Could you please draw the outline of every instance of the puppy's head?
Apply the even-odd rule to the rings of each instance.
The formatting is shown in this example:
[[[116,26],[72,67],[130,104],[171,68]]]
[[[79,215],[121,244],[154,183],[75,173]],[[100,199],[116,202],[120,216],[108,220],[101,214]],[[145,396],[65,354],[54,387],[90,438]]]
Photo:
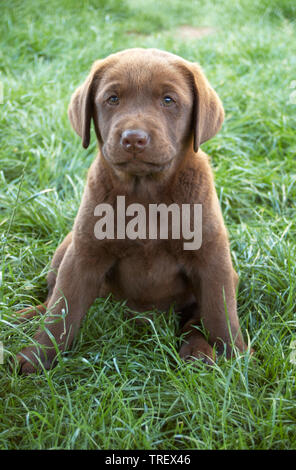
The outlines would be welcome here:
[[[93,119],[98,140],[101,147],[103,156],[113,169],[136,175],[144,175],[164,171],[173,167],[191,145],[196,153],[201,144],[215,135],[223,124],[224,112],[220,99],[209,84],[200,67],[173,54],[154,49],[131,49],[114,54],[102,60],[95,62],[87,79],[73,94],[68,111],[73,128],[82,139],[83,146],[87,148],[90,141],[90,126]]]

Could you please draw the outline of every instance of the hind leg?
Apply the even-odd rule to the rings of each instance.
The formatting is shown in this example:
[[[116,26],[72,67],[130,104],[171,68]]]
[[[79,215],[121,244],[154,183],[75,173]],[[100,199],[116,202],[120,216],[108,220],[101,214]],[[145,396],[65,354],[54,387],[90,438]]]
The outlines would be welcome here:
[[[55,252],[51,263],[50,270],[47,276],[48,295],[46,301],[46,303],[48,303],[52,295],[52,293],[56,283],[57,273],[66,252],[68,248],[72,241],[72,232],[69,232],[68,234],[63,241],[59,246]]]
[[[63,259],[68,247],[71,243],[72,239],[72,232],[70,232],[59,246],[54,254],[51,264],[50,271],[47,276],[48,295],[44,303],[39,305],[35,307],[28,307],[24,309],[18,311],[15,313],[19,316],[17,321],[27,320],[32,318],[36,316],[41,313],[42,314],[46,313],[46,308],[51,297],[54,288],[59,267]]]

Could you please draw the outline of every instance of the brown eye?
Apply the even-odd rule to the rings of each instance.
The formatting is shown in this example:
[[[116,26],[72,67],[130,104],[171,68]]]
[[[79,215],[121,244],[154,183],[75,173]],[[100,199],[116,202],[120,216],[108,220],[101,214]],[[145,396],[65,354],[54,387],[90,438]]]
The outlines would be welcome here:
[[[162,100],[162,105],[168,107],[175,103],[174,99],[168,95],[165,95]]]
[[[110,96],[107,100],[108,104],[113,105],[118,105],[119,103],[119,99],[117,95],[114,95]]]

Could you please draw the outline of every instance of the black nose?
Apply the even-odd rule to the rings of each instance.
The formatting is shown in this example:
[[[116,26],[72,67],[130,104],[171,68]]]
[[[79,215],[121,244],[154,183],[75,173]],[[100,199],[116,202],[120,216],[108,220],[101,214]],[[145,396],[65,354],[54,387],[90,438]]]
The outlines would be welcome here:
[[[120,143],[126,151],[131,152],[139,152],[143,151],[148,144],[150,139],[148,133],[142,130],[138,129],[128,129],[123,132],[121,136]]]

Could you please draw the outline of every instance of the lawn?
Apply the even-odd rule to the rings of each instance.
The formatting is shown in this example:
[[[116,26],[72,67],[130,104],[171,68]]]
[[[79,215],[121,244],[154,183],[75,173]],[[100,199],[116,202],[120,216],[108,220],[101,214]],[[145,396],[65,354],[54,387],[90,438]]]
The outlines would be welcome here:
[[[3,89],[3,102],[0,106],[0,198],[1,276],[0,280],[1,340],[4,347],[4,364],[0,366],[0,449],[296,449],[296,360],[291,344],[296,338],[296,245],[296,160],[296,5],[294,0],[200,0],[90,0],[86,1],[62,0],[5,0],[1,2],[0,49],[0,82]],[[178,359],[178,318],[155,312],[148,325],[140,326],[125,316],[125,306],[110,299],[98,299],[89,312],[71,351],[62,356],[56,369],[24,378],[7,365],[35,332],[40,318],[21,324],[15,322],[15,311],[25,306],[39,303],[46,295],[46,274],[55,248],[71,227],[79,205],[87,170],[96,154],[95,139],[86,152],[68,122],[67,108],[71,94],[86,76],[93,61],[116,51],[135,46],[165,49],[201,64],[225,105],[226,119],[220,133],[202,147],[211,157],[219,199],[230,236],[233,262],[239,274],[238,309],[243,332],[256,350],[254,358],[239,354],[230,361],[220,358],[215,366],[184,364]]]

